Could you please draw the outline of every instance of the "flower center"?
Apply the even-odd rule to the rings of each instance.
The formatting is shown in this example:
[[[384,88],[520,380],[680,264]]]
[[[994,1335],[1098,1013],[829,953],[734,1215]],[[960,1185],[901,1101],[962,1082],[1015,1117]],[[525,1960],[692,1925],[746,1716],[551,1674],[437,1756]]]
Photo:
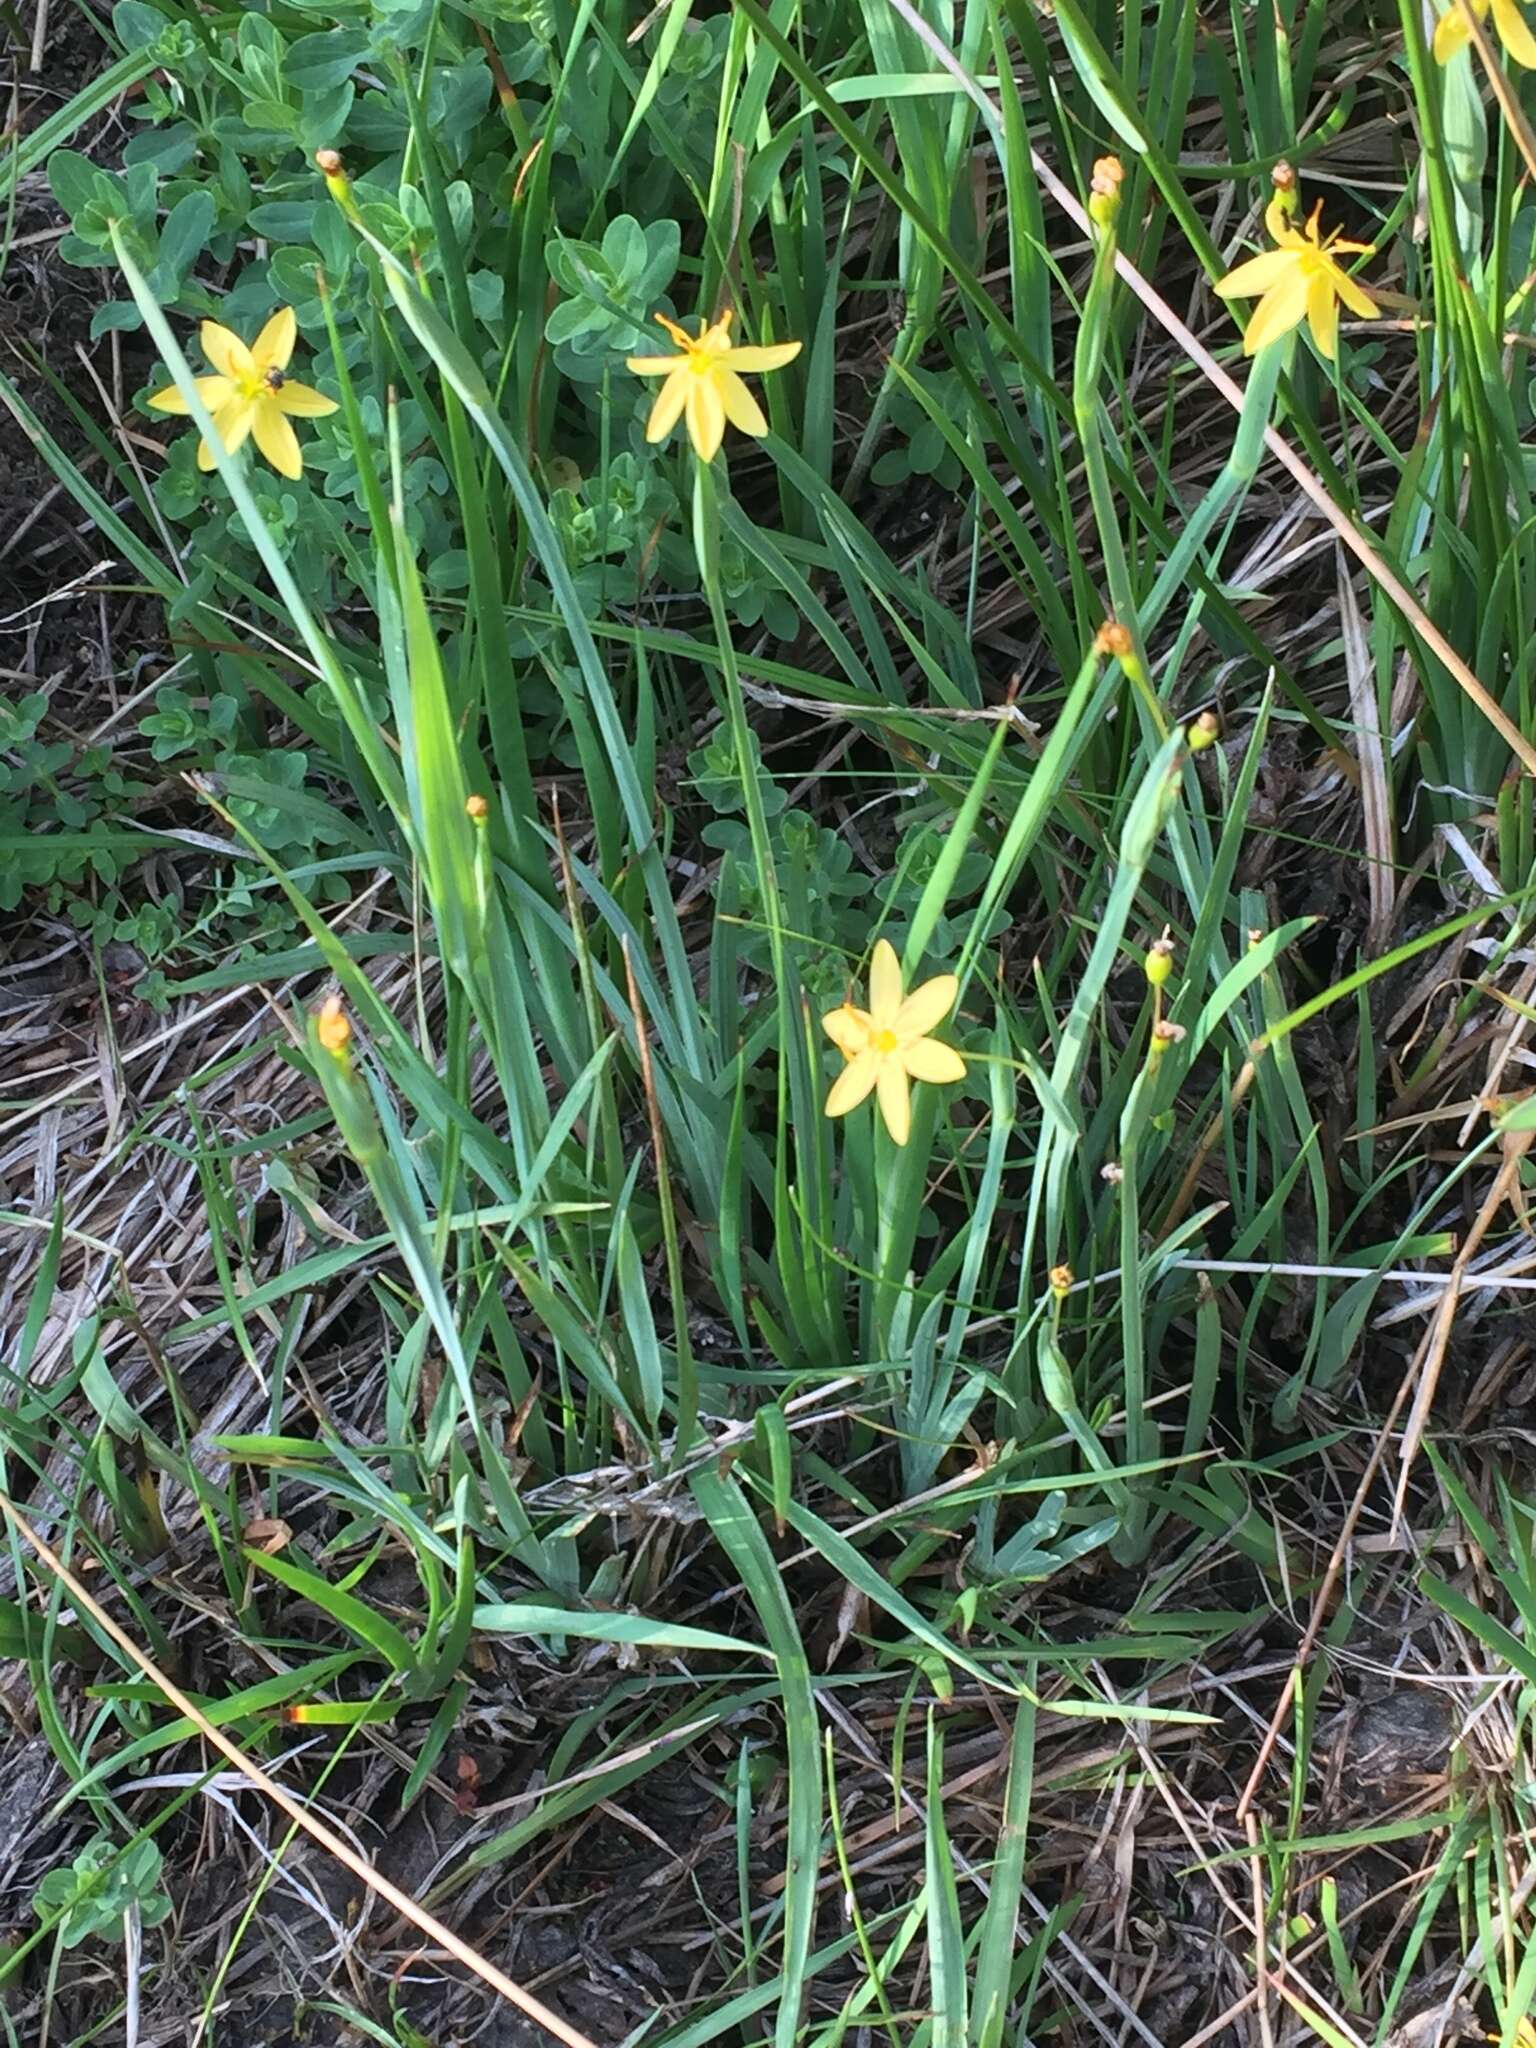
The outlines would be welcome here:
[[[872,1036],[872,1046],[881,1055],[889,1055],[898,1049],[899,1041],[894,1031],[887,1027],[876,1030]]]
[[[271,369],[264,372],[253,369],[236,379],[236,386],[240,399],[247,403],[269,396],[281,388],[285,380],[281,370]]]

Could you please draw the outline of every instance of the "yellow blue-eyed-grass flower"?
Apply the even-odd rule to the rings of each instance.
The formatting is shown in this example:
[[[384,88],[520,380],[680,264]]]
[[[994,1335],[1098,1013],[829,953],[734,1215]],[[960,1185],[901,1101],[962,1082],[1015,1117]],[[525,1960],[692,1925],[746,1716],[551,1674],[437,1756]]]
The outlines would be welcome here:
[[[647,424],[646,440],[654,444],[666,439],[681,418],[697,455],[710,462],[719,450],[727,420],[749,436],[760,437],[768,433],[768,422],[757,400],[743,382],[740,373],[766,373],[785,366],[800,353],[800,341],[762,346],[734,346],[729,338],[733,315],[729,308],[695,337],[661,313],[654,317],[676,343],[680,354],[635,355],[626,359],[628,370],[643,377],[664,376]]]
[[[336,401],[286,375],[296,339],[296,322],[292,308],[282,308],[270,318],[250,347],[229,329],[211,320],[202,322],[199,341],[215,373],[195,380],[198,396],[210,414],[226,453],[233,453],[250,437],[273,469],[294,481],[303,474],[303,454],[291,419],[324,417],[338,410]],[[151,394],[147,404],[162,413],[185,416],[190,408],[175,385]],[[206,439],[200,439],[197,455],[199,469],[212,471],[215,456]]]
[[[1331,362],[1336,356],[1340,303],[1361,318],[1374,317],[1378,304],[1336,260],[1340,254],[1371,254],[1374,246],[1342,238],[1336,231],[1324,238],[1321,228],[1321,201],[1313,210],[1303,229],[1296,229],[1273,199],[1266,211],[1266,223],[1279,246],[1239,264],[1214,287],[1222,299],[1256,297],[1260,300],[1244,336],[1244,353],[1251,355],[1307,320],[1320,353]]]
[[[965,1078],[965,1061],[949,1046],[927,1035],[951,1012],[958,995],[959,983],[952,973],[936,976],[904,995],[900,963],[889,941],[877,941],[871,959],[868,1011],[847,1002],[823,1016],[823,1027],[847,1063],[828,1095],[824,1113],[833,1118],[846,1114],[874,1092],[887,1130],[896,1144],[905,1145],[910,1131],[910,1081],[949,1083]]]

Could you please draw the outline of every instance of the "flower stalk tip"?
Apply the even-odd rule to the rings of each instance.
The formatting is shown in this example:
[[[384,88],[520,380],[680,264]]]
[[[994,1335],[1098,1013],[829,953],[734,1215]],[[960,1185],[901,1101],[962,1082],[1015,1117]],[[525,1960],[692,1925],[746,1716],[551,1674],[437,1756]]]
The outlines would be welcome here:
[[[1148,1068],[1155,1070],[1170,1047],[1182,1042],[1186,1035],[1186,1028],[1165,1018],[1159,1018],[1152,1028],[1147,1055]]]
[[[1198,752],[1207,749],[1219,739],[1221,732],[1220,720],[1212,710],[1206,709],[1199,714],[1186,729],[1186,742],[1192,752]]]
[[[1152,988],[1158,989],[1165,985],[1172,975],[1174,946],[1171,937],[1166,933],[1156,940],[1145,955],[1144,968],[1146,979]]]
[[[340,995],[331,995],[323,1004],[316,1020],[316,1036],[323,1050],[340,1060],[347,1055],[352,1036],[352,1028]]]
[[[1146,679],[1146,671],[1136,651],[1134,636],[1127,626],[1112,618],[1106,620],[1096,633],[1093,643],[1093,650],[1099,657],[1117,660],[1128,679],[1139,687]]]
[[[1113,228],[1118,214],[1124,171],[1121,161],[1111,154],[1094,160],[1087,210],[1094,226],[1105,233]]]
[[[360,219],[355,198],[342,156],[333,148],[322,148],[315,152],[314,161],[324,180],[328,194],[351,223],[358,224]]]
[[[1271,197],[1265,212],[1266,225],[1275,241],[1283,240],[1283,229],[1294,222],[1300,203],[1299,181],[1294,168],[1288,161],[1281,159],[1271,169]]]

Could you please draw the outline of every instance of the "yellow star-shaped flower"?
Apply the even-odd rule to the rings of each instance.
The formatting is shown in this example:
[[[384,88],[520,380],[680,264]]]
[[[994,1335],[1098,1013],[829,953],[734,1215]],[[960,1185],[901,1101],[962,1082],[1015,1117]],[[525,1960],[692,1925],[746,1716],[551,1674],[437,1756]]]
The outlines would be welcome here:
[[[760,437],[768,433],[768,422],[757,400],[742,382],[739,372],[768,372],[784,366],[800,354],[800,341],[764,346],[734,347],[728,337],[733,315],[728,308],[696,338],[664,315],[654,316],[683,353],[627,357],[627,369],[643,377],[666,376],[647,423],[646,440],[653,444],[664,440],[682,417],[699,458],[711,462],[721,444],[727,419],[750,436]]]
[[[904,997],[900,964],[891,943],[881,938],[874,947],[870,971],[870,1006],[867,1012],[847,1003],[823,1016],[823,1027],[848,1063],[828,1094],[824,1112],[830,1117],[845,1115],[875,1090],[880,1113],[895,1144],[905,1145],[910,1131],[910,1080],[949,1083],[965,1078],[965,1061],[950,1047],[926,1035],[951,1011],[958,995],[958,980],[952,973],[933,977]]]
[[[302,475],[303,455],[290,421],[291,417],[322,417],[337,411],[337,402],[285,375],[297,336],[293,309],[283,307],[269,319],[250,348],[228,328],[210,320],[202,322],[199,341],[216,374],[195,380],[199,398],[210,413],[225,450],[233,454],[250,435],[267,461],[283,476],[295,481]],[[151,395],[147,403],[157,411],[186,416],[190,408],[173,385]],[[206,439],[200,439],[197,456],[199,469],[213,470],[215,457]]]
[[[1513,0],[1470,0],[1472,13],[1481,24],[1491,12],[1495,29],[1506,54],[1523,68],[1536,69],[1536,37]],[[1453,0],[1438,21],[1433,43],[1433,56],[1438,63],[1445,64],[1471,41],[1471,31],[1460,0]]]
[[[1317,203],[1302,232],[1273,203],[1266,212],[1266,222],[1279,247],[1238,265],[1214,287],[1218,297],[1260,297],[1244,338],[1244,353],[1251,355],[1307,320],[1320,353],[1330,361],[1335,360],[1340,302],[1362,318],[1373,317],[1378,305],[1335,259],[1338,254],[1372,254],[1373,246],[1320,233],[1321,202]]]

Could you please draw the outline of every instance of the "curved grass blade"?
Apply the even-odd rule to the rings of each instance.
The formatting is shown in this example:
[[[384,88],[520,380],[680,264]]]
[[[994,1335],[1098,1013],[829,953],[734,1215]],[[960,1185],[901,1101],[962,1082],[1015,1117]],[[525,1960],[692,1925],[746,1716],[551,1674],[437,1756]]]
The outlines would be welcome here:
[[[749,1503],[736,1481],[707,1470],[692,1475],[694,1495],[736,1571],[763,1624],[782,1685],[789,1775],[789,1810],[784,1897],[784,1962],[781,1994],[774,2035],[775,2048],[796,2048],[814,1921],[822,1819],[821,1749],[817,1732],[817,1710],[809,1664],[778,1565]]]

